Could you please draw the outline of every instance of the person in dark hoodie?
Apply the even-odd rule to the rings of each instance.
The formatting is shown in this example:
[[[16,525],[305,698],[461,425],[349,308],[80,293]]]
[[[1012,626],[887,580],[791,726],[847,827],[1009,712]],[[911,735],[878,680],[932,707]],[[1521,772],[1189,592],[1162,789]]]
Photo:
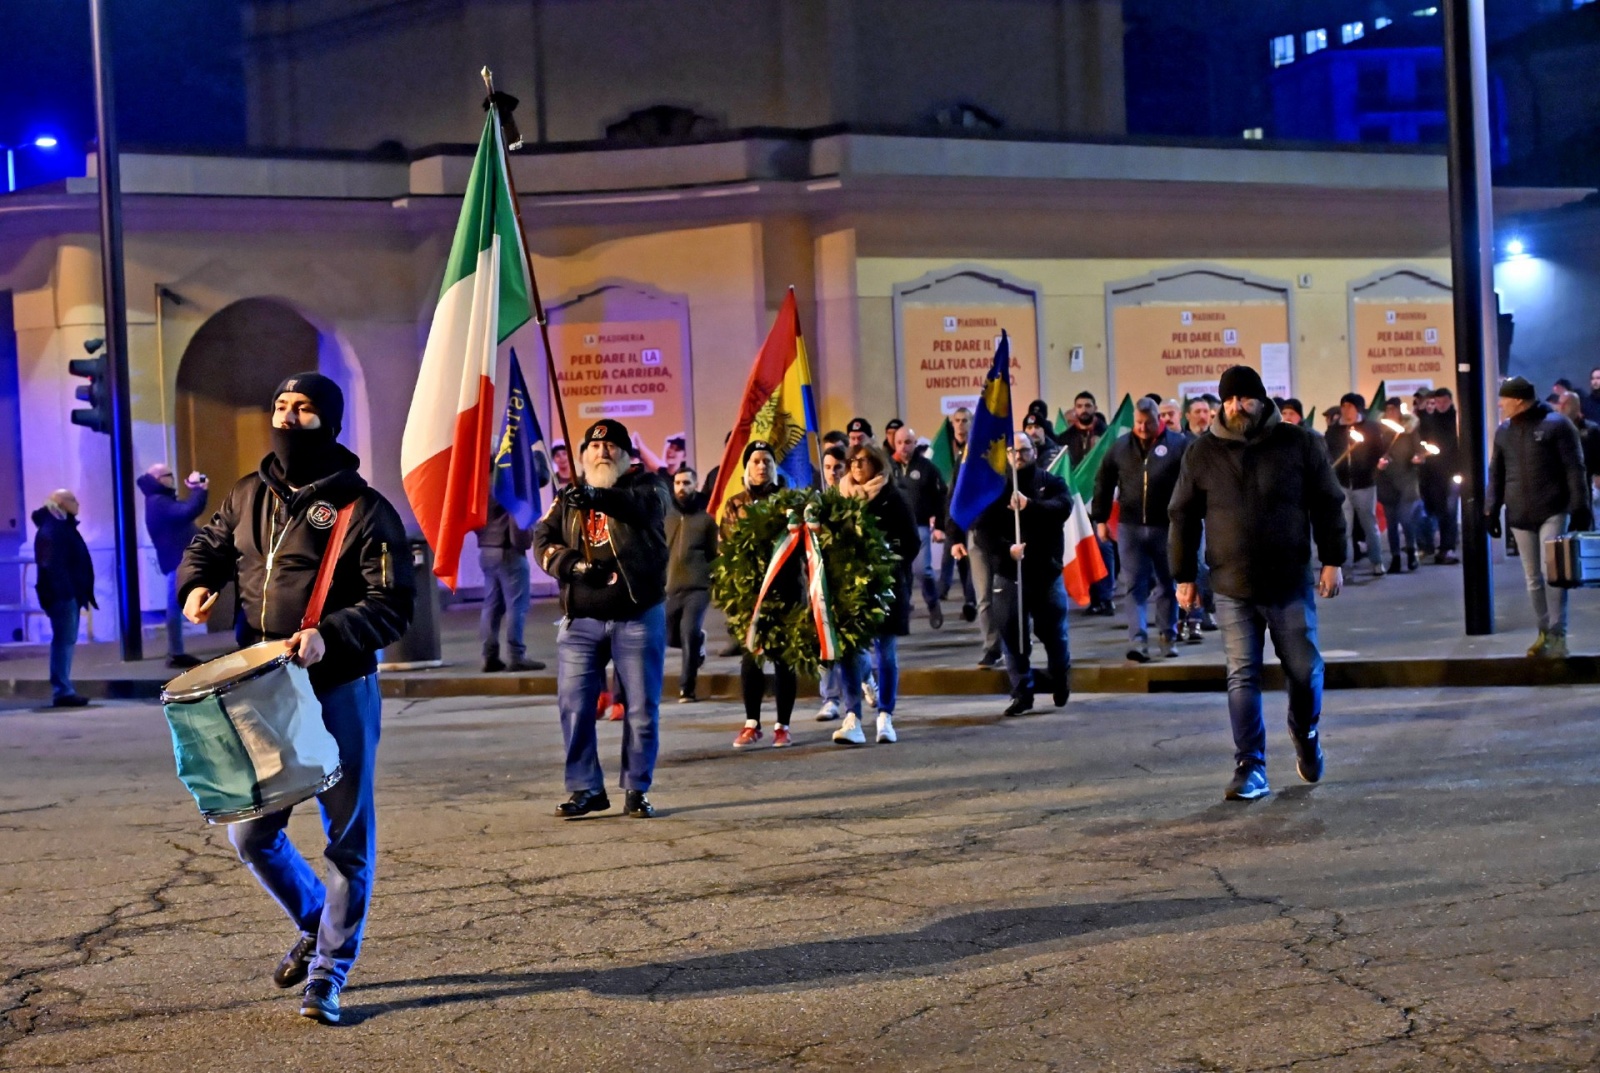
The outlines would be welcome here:
[[[1316,594],[1331,599],[1342,589],[1346,545],[1342,492],[1326,452],[1308,430],[1283,421],[1267,395],[1258,371],[1246,366],[1232,366],[1221,376],[1222,415],[1186,452],[1170,506],[1169,556],[1181,606],[1197,607],[1199,596],[1196,580],[1202,531],[1227,661],[1229,710],[1236,750],[1236,770],[1224,793],[1227,800],[1254,800],[1271,792],[1266,774],[1261,678],[1265,637],[1270,634],[1288,683],[1290,724],[1301,778],[1314,784],[1323,776],[1324,758],[1319,731],[1324,667],[1317,645]],[[1323,566],[1314,584],[1310,567],[1313,537]]]
[[[725,539],[731,534],[752,503],[765,499],[778,490],[776,457],[771,444],[753,439],[742,452],[743,489],[727,498],[721,523],[721,535]],[[746,718],[733,743],[734,748],[746,748],[759,742],[763,736],[760,721],[760,712],[766,689],[766,682],[760,658],[744,650],[741,644],[741,691]],[[773,669],[776,718],[772,744],[775,749],[792,744],[790,726],[797,693],[797,679],[794,669],[774,658]],[[861,443],[870,442],[870,425],[863,432],[856,429],[857,424],[866,425],[860,418],[851,422],[853,436],[862,436]],[[786,585],[794,580],[786,576],[777,583]],[[741,642],[743,625],[738,628]]]
[[[345,402],[337,384],[316,372],[287,377],[272,395],[271,450],[256,473],[242,477],[185,551],[179,568],[178,589],[187,619],[200,624],[209,617],[213,593],[236,581],[238,595],[237,638],[241,645],[281,639],[297,663],[307,668],[326,725],[338,745],[343,778],[318,797],[327,838],[325,877],[320,880],[286,836],[290,808],[228,826],[228,835],[239,856],[297,926],[299,935],[274,972],[274,983],[286,989],[309,977],[301,998],[300,1015],[329,1025],[340,1020],[340,994],[360,948],[372,890],[376,851],[374,785],[381,705],[376,669],[378,651],[402,637],[414,610],[414,582],[404,528],[393,506],[358,474],[359,458],[338,442]],[[303,623],[323,558],[340,523],[345,531],[319,622]]]
[[[45,504],[30,515],[35,526],[36,595],[51,624],[49,667],[53,707],[82,707],[90,702],[74,690],[71,673],[82,608],[96,608],[93,562],[78,528],[79,503],[74,493],[64,488],[51,493]]]
[[[706,497],[696,489],[696,472],[682,465],[673,478],[673,498],[666,516],[665,531],[668,550],[666,614],[668,642],[683,649],[678,702],[685,703],[696,701],[697,674],[705,656],[704,622],[710,599],[711,564],[718,555],[717,523],[706,510]]]
[[[1537,401],[1533,384],[1515,375],[1500,385],[1498,402],[1502,421],[1496,430],[1490,467],[1488,501],[1485,512],[1489,534],[1497,539],[1502,536],[1501,507],[1516,542],[1540,633],[1527,653],[1528,657],[1567,658],[1568,589],[1558,589],[1557,607],[1550,609],[1543,546],[1571,528],[1579,532],[1591,528],[1593,520],[1579,434],[1573,424],[1547,404]]]
[[[190,668],[199,664],[199,660],[185,653],[182,626],[182,609],[178,599],[177,573],[185,549],[196,533],[195,521],[205,509],[208,498],[208,482],[204,475],[192,471],[185,482],[190,492],[188,500],[180,502],[177,497],[175,475],[167,464],[155,463],[138,479],[137,486],[145,497],[145,524],[156,551],[158,564],[168,583],[166,628],[168,639],[168,666],[172,668]]]
[[[1376,516],[1378,469],[1386,448],[1382,438],[1382,427],[1368,417],[1364,396],[1353,392],[1341,397],[1339,422],[1330,428],[1325,438],[1327,454],[1332,458],[1335,476],[1344,492],[1344,518],[1350,544],[1346,562],[1355,559],[1355,529],[1358,523],[1366,543],[1366,554],[1375,577],[1386,573],[1379,540]]]

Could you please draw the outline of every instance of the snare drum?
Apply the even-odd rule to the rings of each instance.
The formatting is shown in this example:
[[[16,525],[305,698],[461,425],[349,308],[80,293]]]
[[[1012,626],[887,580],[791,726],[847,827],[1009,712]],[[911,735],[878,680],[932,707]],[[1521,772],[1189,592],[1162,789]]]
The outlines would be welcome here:
[[[283,641],[263,642],[201,665],[168,682],[160,695],[172,735],[178,776],[195,799],[203,816],[210,823],[232,823],[277,811],[313,797],[335,784],[341,776],[338,745],[323,723],[321,705],[313,691],[306,670],[293,662]]]

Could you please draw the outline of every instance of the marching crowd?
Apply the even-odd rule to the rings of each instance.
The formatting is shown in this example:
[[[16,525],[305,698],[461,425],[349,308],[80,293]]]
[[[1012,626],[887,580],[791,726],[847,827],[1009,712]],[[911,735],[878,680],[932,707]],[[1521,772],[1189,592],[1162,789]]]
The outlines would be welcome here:
[[[1090,512],[1103,559],[1115,569],[1090,592],[1088,614],[1110,615],[1121,592],[1132,661],[1168,658],[1217,629],[1225,651],[1236,766],[1224,797],[1250,801],[1269,793],[1261,683],[1265,640],[1270,635],[1284,669],[1296,771],[1308,783],[1322,779],[1322,661],[1317,642],[1317,599],[1339,595],[1345,566],[1364,554],[1373,576],[1456,560],[1459,476],[1456,412],[1448,389],[1416,393],[1409,407],[1387,398],[1375,413],[1352,392],[1313,430],[1298,399],[1270,399],[1256,370],[1238,365],[1223,372],[1216,395],[1176,402],[1149,395],[1136,401],[1131,427],[1099,453]],[[376,857],[374,771],[379,724],[376,654],[402,636],[411,618],[415,589],[399,514],[358,475],[359,460],[338,442],[345,400],[334,382],[309,372],[287,379],[272,396],[272,454],[231,489],[203,529],[193,529],[208,492],[203,474],[188,475],[189,500],[178,501],[173,473],[154,466],[141,483],[174,614],[202,624],[225,585],[237,588],[236,630],[241,644],[277,639],[309,675],[345,774],[319,797],[327,838],[325,874],[319,878],[285,835],[288,809],[229,826],[238,855],[299,930],[272,976],[281,988],[304,984],[299,1013],[328,1024],[340,1020],[339,994],[361,945]],[[782,487],[778,451],[759,439],[744,446],[720,521],[707,512],[709,488],[682,458],[648,457],[621,422],[603,419],[586,429],[576,451],[553,451],[554,502],[528,533],[495,514],[479,539],[487,593],[481,622],[485,671],[536,668],[521,640],[529,577],[526,553],[560,584],[563,615],[557,641],[558,705],[565,746],[563,819],[610,809],[595,731],[601,711],[621,719],[621,781],[626,816],[649,819],[668,647],[679,648],[678,700],[695,701],[718,549],[756,504]],[[1005,667],[1012,716],[1029,712],[1040,692],[1062,707],[1070,697],[1065,530],[1078,502],[1050,464],[1062,451],[1077,466],[1112,432],[1087,391],[1058,431],[1035,401],[1006,452],[1006,485],[961,527],[952,517],[950,485],[916,431],[892,420],[881,443],[864,417],[822,437],[822,482],[871,516],[894,562],[887,613],[866,641],[828,662],[819,719],[839,722],[833,742],[865,745],[864,707],[876,707],[875,741],[897,741],[898,646],[920,602],[935,630],[954,592],[964,619],[981,623],[981,665]],[[1563,388],[1544,401],[1520,376],[1502,382],[1484,522],[1494,538],[1509,528],[1541,627],[1529,656],[1566,656],[1566,589],[1552,600],[1543,571],[1543,543],[1593,524],[1592,492],[1600,467],[1600,368],[1585,398]],[[58,489],[35,515],[39,597],[53,624],[51,673],[56,705],[81,705],[69,679],[79,608],[93,603],[93,566],[77,527],[78,499]],[[771,745],[787,746],[800,682],[794,668],[738,646],[745,720],[732,744],[742,750],[760,742],[769,661],[776,707]],[[946,449],[957,467],[965,463],[974,416],[961,409],[950,415]],[[189,666],[175,627],[174,665]],[[1043,646],[1043,668],[1032,665],[1032,641]],[[508,663],[497,642],[506,625]]]

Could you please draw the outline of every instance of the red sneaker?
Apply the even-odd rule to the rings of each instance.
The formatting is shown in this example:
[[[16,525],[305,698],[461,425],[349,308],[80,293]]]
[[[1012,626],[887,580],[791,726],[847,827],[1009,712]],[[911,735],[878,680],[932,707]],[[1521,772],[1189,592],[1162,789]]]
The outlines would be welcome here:
[[[605,717],[610,721],[620,721],[624,719],[625,713],[625,706],[621,704],[614,704],[610,707],[609,714]]]
[[[774,748],[789,747],[792,743],[790,732],[788,727],[780,725],[774,728],[772,746]]]
[[[752,745],[761,740],[763,733],[759,727],[744,726],[740,731],[733,744],[733,748],[742,748]]]
[[[597,704],[596,717],[602,719],[606,717],[608,711],[612,704],[611,692],[607,691],[602,691],[599,696]]]

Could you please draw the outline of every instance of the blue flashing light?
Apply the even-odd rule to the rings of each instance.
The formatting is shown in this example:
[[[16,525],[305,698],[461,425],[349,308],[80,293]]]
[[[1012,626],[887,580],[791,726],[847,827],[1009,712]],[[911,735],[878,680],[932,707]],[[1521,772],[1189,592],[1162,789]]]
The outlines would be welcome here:
[[[33,140],[33,146],[40,149],[53,149],[57,147],[59,143],[55,137],[50,135],[41,135]]]

